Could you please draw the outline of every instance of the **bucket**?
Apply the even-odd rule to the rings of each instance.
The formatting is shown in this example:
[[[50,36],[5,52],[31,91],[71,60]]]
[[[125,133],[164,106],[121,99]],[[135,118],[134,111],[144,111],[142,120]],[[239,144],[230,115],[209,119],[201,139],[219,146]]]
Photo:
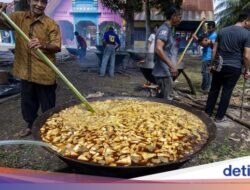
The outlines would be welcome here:
[[[0,85],[5,85],[9,83],[8,81],[8,77],[9,75],[8,71],[2,70],[0,70]]]

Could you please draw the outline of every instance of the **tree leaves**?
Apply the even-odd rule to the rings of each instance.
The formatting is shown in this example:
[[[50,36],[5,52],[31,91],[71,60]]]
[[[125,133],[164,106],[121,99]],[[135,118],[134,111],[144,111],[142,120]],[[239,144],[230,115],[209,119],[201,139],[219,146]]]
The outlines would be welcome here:
[[[242,9],[243,10],[245,8],[250,7],[250,3],[249,0],[215,0],[219,3],[218,4],[215,8],[216,15],[215,13],[215,18],[218,22],[219,28],[225,27],[226,26],[231,25],[236,23],[239,15]]]

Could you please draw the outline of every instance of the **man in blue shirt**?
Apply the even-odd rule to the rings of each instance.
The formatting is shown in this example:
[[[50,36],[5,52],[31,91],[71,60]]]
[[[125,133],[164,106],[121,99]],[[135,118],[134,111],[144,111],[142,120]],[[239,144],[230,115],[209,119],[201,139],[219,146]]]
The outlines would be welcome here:
[[[100,70],[100,76],[105,76],[106,70],[107,65],[110,58],[111,58],[111,60],[109,70],[109,75],[110,77],[114,77],[115,59],[115,52],[120,46],[120,41],[118,35],[115,33],[113,28],[111,26],[107,32],[105,32],[103,39],[103,44],[105,48],[103,54],[102,62]]]
[[[209,66],[211,62],[212,58],[212,47],[210,46],[208,46],[203,48],[202,61],[202,66],[201,70],[202,76],[202,80],[201,89],[208,92],[210,88],[211,80],[211,76],[209,70]],[[208,23],[208,33],[206,34],[208,39],[212,41],[212,43],[214,43],[217,37],[217,33],[215,31],[215,22],[212,22]]]

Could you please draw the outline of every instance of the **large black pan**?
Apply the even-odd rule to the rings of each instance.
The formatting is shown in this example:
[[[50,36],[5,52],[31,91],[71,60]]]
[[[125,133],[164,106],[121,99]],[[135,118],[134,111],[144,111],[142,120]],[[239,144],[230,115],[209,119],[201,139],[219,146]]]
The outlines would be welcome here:
[[[216,126],[208,116],[202,112],[194,109],[187,105],[172,101],[167,103],[164,99],[148,98],[142,98],[120,97],[107,97],[103,98],[94,98],[89,101],[92,101],[112,99],[132,99],[152,101],[157,102],[164,103],[176,106],[188,111],[194,114],[200,118],[206,125],[209,133],[209,138],[206,144],[205,144],[198,150],[193,154],[177,162],[170,163],[166,164],[162,164],[154,166],[139,166],[121,167],[117,167],[105,166],[97,164],[85,162],[65,157],[59,154],[55,151],[48,149],[47,150],[57,155],[61,159],[66,162],[69,166],[74,168],[76,170],[81,173],[95,175],[114,177],[129,178],[140,176],[172,170],[178,168],[192,157],[203,149],[210,142],[215,138],[216,132]],[[33,126],[33,135],[36,140],[41,140],[40,129],[44,124],[49,117],[58,112],[73,105],[77,104],[76,102],[72,102],[62,105],[58,106],[46,112],[37,118]]]

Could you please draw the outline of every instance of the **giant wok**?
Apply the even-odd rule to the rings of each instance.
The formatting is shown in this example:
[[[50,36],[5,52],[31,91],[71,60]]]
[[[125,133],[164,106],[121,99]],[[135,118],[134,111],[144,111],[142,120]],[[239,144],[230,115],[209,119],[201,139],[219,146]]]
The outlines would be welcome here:
[[[95,175],[115,177],[128,178],[140,176],[167,171],[179,168],[181,166],[187,161],[204,149],[215,137],[216,133],[216,127],[210,118],[204,113],[200,111],[194,109],[189,106],[173,101],[168,102],[162,99],[152,98],[142,98],[120,97],[106,97],[104,98],[96,98],[90,99],[90,102],[110,100],[121,100],[128,99],[154,102],[158,103],[162,103],[174,106],[185,110],[195,115],[206,125],[206,129],[208,133],[208,138],[204,144],[203,144],[191,154],[184,157],[178,160],[168,163],[162,163],[154,165],[148,166],[138,166],[134,165],[128,166],[111,166],[88,162],[75,159],[65,156],[62,154],[47,148],[45,149],[56,155],[65,162],[71,167],[75,170],[80,173]],[[35,139],[41,141],[42,139],[40,130],[44,125],[48,119],[56,113],[58,113],[62,110],[78,104],[77,102],[72,102],[60,105],[44,113],[38,117],[34,123],[33,130],[33,134]]]

